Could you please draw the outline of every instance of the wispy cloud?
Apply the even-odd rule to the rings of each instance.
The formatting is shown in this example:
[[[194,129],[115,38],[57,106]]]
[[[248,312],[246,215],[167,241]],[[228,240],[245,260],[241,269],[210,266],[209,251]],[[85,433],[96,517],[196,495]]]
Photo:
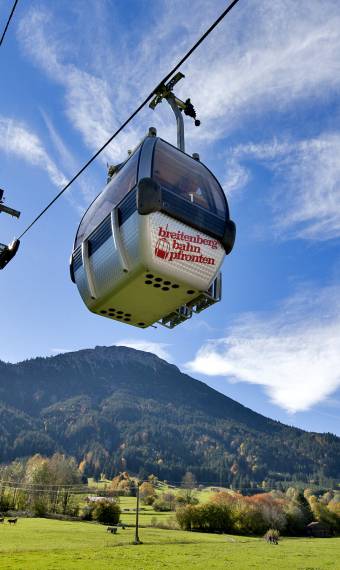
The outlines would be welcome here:
[[[227,196],[231,195],[247,186],[247,185],[251,178],[249,170],[243,165],[238,157],[236,152],[232,149],[228,154],[225,167],[226,174],[225,179],[222,183],[222,186]]]
[[[297,3],[292,0],[269,0],[259,3],[254,0],[239,6],[208,42],[206,49],[202,48],[198,60],[194,56],[188,66],[198,107],[202,109],[202,118],[212,126],[211,133],[218,136],[238,126],[250,117],[274,112],[278,115],[297,103],[317,98],[328,97],[340,87],[340,14],[337,2],[332,0],[311,2],[304,0]],[[263,129],[268,128],[267,120],[263,125]]]
[[[50,139],[56,151],[60,163],[68,174],[69,180],[78,170],[80,165],[75,158],[58,132],[49,115],[45,111],[41,111],[42,116],[50,137]],[[94,197],[98,192],[98,188],[100,188],[99,180],[94,180],[92,175],[87,172],[85,177],[80,177],[75,184],[79,186],[81,195],[84,199],[84,208],[79,202],[79,192],[76,199],[75,196],[75,192],[67,192],[66,197],[72,205],[79,213],[83,213],[85,205],[92,201]]]
[[[28,163],[45,170],[53,184],[59,187],[63,186],[67,181],[63,174],[49,156],[41,141],[37,135],[30,130],[28,126],[23,123],[16,120],[4,117],[0,117],[0,150],[23,159]]]
[[[170,353],[168,350],[168,344],[149,341],[145,340],[129,339],[124,339],[114,343],[118,346],[123,346],[128,347],[147,352],[150,352],[156,355],[160,358],[169,361],[173,360]]]
[[[295,237],[322,241],[339,237],[340,233],[340,133],[325,133],[316,138],[297,141],[283,141],[273,140],[268,143],[250,144],[243,144],[230,149],[227,170],[236,173],[230,180],[234,191],[244,187],[251,178],[251,167],[259,163],[267,167],[274,175],[273,185],[270,190],[272,194],[272,203],[274,211],[274,225],[281,235],[288,238]]]
[[[238,6],[183,68],[191,81],[179,85],[179,94],[185,97],[194,93],[194,101],[205,126],[201,129],[189,127],[188,136],[200,141],[203,146],[238,127],[251,117],[272,112],[279,115],[297,102],[327,98],[338,89],[340,84],[340,14],[336,0],[302,0],[298,3],[291,0],[265,0],[260,4],[254,0]],[[112,2],[109,12],[106,5],[88,2],[86,14],[87,21],[72,14],[72,26],[80,29],[78,33],[72,32],[72,50],[67,37],[72,31],[65,32],[65,21],[60,18],[56,7],[42,8],[38,3],[27,11],[20,24],[18,35],[27,55],[52,79],[64,86],[66,112],[72,124],[82,135],[87,147],[98,148],[127,114],[192,44],[217,15],[220,9],[214,1],[197,0],[194,11],[190,1],[159,2],[153,6],[154,21],[149,23],[152,33],[144,27],[135,30],[133,36],[134,49],[124,49],[132,42],[130,31],[117,23]],[[137,120],[120,138],[119,144],[113,143],[107,157],[121,157],[122,151],[135,143],[142,131]],[[166,132],[175,131],[164,122],[169,113],[163,106],[155,116],[155,120]],[[96,46],[92,51],[94,29],[96,33]]]
[[[272,402],[292,413],[308,409],[329,397],[340,385],[340,352],[339,348],[340,328],[340,289],[335,287],[319,291],[305,290],[287,302],[274,315],[257,314],[247,315],[236,323],[226,337],[209,341],[200,348],[193,361],[186,364],[189,371],[212,376],[226,376],[233,380],[262,385]]]
[[[67,41],[61,49],[60,35],[61,29],[57,26],[51,10],[32,7],[20,22],[19,31],[19,38],[27,53],[33,60],[53,81],[62,85],[65,90],[65,111],[73,127],[82,134],[84,142],[89,148],[97,150],[112,134],[119,125],[116,109],[112,102],[117,100],[113,91],[111,82],[103,77],[103,63],[98,69],[98,73],[89,71],[75,64],[73,53],[67,51]],[[130,128],[122,134],[119,145],[115,140],[103,154],[103,160],[120,159],[127,154],[127,149],[136,145],[136,138]],[[95,51],[100,50],[101,43],[98,37]]]
[[[340,14],[336,0],[302,0],[298,4],[292,0],[252,0],[238,6],[183,68],[190,81],[178,84],[178,94],[184,98],[191,94],[203,123],[202,128],[197,130],[188,122],[187,139],[208,151],[211,143],[246,125],[247,121],[260,118],[263,132],[271,133],[271,124],[298,105],[311,106],[317,101],[322,104],[338,92],[340,85]],[[194,12],[190,1],[164,1],[154,5],[150,13],[152,34],[136,29],[133,38],[133,50],[131,35],[114,15],[114,2],[109,7],[105,3],[89,2],[85,19],[79,3],[72,7],[72,31],[67,14],[67,5],[60,11],[57,6],[42,7],[40,3],[33,3],[20,21],[18,36],[25,53],[49,78],[63,87],[65,112],[73,128],[79,132],[86,147],[96,150],[106,141],[141,99],[180,57],[219,12],[215,1],[197,0]],[[246,157],[264,163],[274,172],[282,175],[276,186],[280,199],[272,228],[282,236],[322,240],[338,237],[340,230],[339,194],[340,190],[340,136],[335,133],[308,140],[254,144],[239,146],[229,152],[223,185],[227,194],[245,186],[251,178],[251,170],[242,162]],[[151,122],[158,126],[163,137],[172,139],[175,129],[170,110],[162,104],[152,118],[147,110],[132,123],[102,155],[103,161],[118,161],[125,157],[127,149],[134,147]],[[97,45],[93,48],[94,33]]]

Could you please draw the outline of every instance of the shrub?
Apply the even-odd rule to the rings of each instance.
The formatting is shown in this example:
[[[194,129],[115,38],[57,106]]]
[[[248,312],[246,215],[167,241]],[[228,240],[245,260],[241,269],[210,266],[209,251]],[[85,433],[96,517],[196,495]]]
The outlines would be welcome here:
[[[189,505],[182,507],[176,511],[176,517],[180,527],[184,530],[197,530],[211,532],[231,532],[233,525],[232,526],[231,510],[225,505],[218,505],[211,503],[200,505]]]
[[[93,516],[94,519],[103,524],[114,525],[118,524],[120,517],[120,513],[121,513],[119,505],[117,502],[110,501],[104,500],[106,501],[101,501],[96,504],[94,509]]]
[[[65,514],[74,517],[78,517],[80,508],[79,504],[79,500],[75,495],[71,495],[68,501],[63,510],[63,514]]]
[[[243,499],[235,504],[232,512],[234,520],[234,530],[240,534],[251,535],[261,535],[268,529],[268,525],[265,520],[260,507],[256,505],[247,502]]]
[[[82,520],[88,521],[92,521],[94,517],[95,504],[91,504],[84,506],[81,512],[81,514],[80,516]]]
[[[198,498],[194,495],[193,494],[189,495],[190,494],[183,494],[181,491],[176,497],[176,502],[181,505],[197,505],[199,502]]]
[[[3,512],[7,512],[13,506],[11,498],[7,495],[5,494],[1,494],[0,499],[0,511]]]
[[[48,503],[45,497],[38,497],[36,498],[35,498],[32,505],[34,514],[38,516],[44,516],[48,511]]]
[[[195,518],[196,513],[195,512],[196,508],[195,506],[187,505],[189,506],[180,507],[176,512],[176,518],[181,528],[181,529],[189,531],[193,530],[193,525],[197,518],[196,516]]]
[[[154,510],[158,512],[166,512],[171,511],[171,508],[168,502],[161,498],[154,500],[153,506]]]
[[[147,506],[153,505],[156,499],[155,496],[150,495],[142,498],[142,503],[145,505],[149,505]]]
[[[217,505],[212,503],[208,503],[195,507],[198,509],[200,517],[199,524],[199,529],[211,532],[230,532],[232,529],[232,519],[231,510],[225,505]]]

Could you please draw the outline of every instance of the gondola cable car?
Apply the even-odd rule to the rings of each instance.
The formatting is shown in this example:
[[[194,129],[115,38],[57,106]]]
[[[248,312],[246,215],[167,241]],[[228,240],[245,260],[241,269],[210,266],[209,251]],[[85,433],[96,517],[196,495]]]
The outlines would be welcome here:
[[[198,127],[199,122],[190,99],[183,102],[173,94],[174,85],[184,76],[179,72],[167,85],[161,84],[149,106],[153,109],[164,99],[169,103],[176,117],[177,127],[177,148],[157,136],[156,129],[150,128],[149,133],[122,164],[110,168],[107,185],[90,206],[80,222],[76,236],[70,262],[70,274],[86,306],[96,314],[135,326],[145,328],[156,323],[172,328],[221,300],[221,268],[225,255],[230,253],[234,245],[236,228],[230,217],[226,197],[217,179],[201,162],[197,154],[190,156],[185,153],[183,113],[193,118]]]
[[[18,250],[20,244],[20,240],[14,240],[8,245],[0,243],[0,270],[5,268],[9,261],[14,257]],[[9,207],[4,204],[4,190],[0,188],[0,213],[3,212],[14,217],[18,218],[21,216],[19,211]]]

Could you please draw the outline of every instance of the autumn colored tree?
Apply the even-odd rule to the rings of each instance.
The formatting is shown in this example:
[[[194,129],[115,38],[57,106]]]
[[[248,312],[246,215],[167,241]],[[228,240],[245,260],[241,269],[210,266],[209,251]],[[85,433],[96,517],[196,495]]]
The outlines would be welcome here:
[[[140,487],[140,496],[143,503],[146,504],[150,505],[154,502],[156,495],[156,493],[153,485],[149,482],[144,482]]]

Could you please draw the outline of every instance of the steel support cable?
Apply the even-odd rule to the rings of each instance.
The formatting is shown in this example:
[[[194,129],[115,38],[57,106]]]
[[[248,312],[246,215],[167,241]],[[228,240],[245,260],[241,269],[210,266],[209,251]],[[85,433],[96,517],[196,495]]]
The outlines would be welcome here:
[[[129,117],[85,164],[62,189],[33,220],[20,235],[18,239],[20,240],[32,227],[61,196],[65,192],[102,152],[132,120],[143,108],[150,100],[154,95],[159,85],[168,81],[171,77],[179,68],[192,54],[207,37],[233,8],[240,0],[233,0],[214,22],[199,39],[181,59],[161,81],[157,85],[152,91]]]
[[[3,42],[7,31],[9,26],[18,2],[20,0],[15,0],[11,11],[4,29],[0,40],[0,46],[1,46]]]

